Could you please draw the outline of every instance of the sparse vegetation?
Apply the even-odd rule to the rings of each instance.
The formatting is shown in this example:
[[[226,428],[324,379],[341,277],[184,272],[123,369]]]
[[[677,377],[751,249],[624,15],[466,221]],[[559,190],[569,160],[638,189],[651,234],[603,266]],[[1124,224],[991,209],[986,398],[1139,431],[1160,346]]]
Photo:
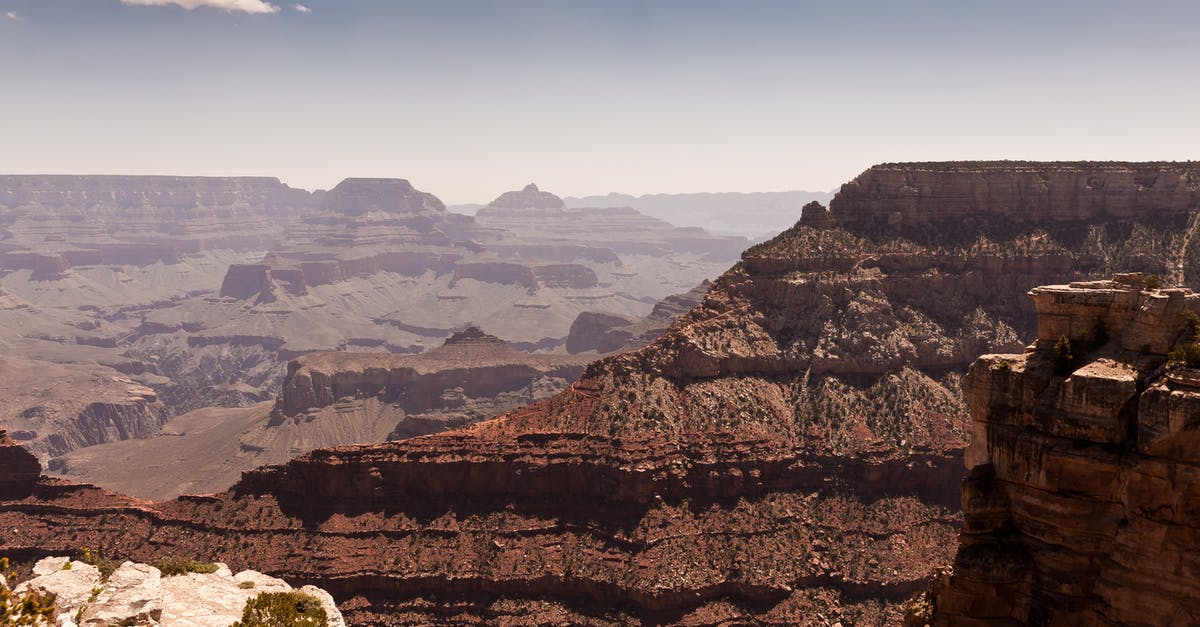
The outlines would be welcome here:
[[[9,562],[7,558],[0,558],[0,627],[28,627],[44,625],[52,625],[55,609],[55,599],[52,595],[44,596],[31,591],[18,596],[11,591],[15,586],[16,575],[9,572]]]
[[[94,566],[99,570],[102,580],[107,580],[110,575],[120,566],[123,561],[102,557],[99,552],[84,546],[80,551],[78,558],[80,562]]]
[[[1071,342],[1069,338],[1064,335],[1054,344],[1052,351],[1055,369],[1056,373],[1062,376],[1066,376],[1073,372],[1076,364],[1076,357],[1073,351]]]
[[[1200,368],[1200,345],[1195,342],[1186,342],[1175,345],[1169,353],[1169,360],[1171,364],[1191,368]]]
[[[1170,364],[1190,368],[1200,368],[1200,315],[1190,311],[1184,311],[1182,315],[1183,321],[1180,330],[1179,340],[1171,349],[1168,356]]]
[[[1157,290],[1162,288],[1162,280],[1160,275],[1156,274],[1152,274],[1142,278],[1143,286],[1148,290]]]
[[[207,574],[216,572],[219,566],[214,563],[194,561],[175,557],[169,557],[152,563],[151,565],[159,569],[164,577],[184,575],[188,573],[196,573]]]
[[[317,598],[296,591],[282,592],[262,593],[247,602],[241,619],[230,627],[327,627],[329,618]]]
[[[255,588],[255,583],[252,581],[244,581],[239,583],[238,587],[241,589],[251,589]]]

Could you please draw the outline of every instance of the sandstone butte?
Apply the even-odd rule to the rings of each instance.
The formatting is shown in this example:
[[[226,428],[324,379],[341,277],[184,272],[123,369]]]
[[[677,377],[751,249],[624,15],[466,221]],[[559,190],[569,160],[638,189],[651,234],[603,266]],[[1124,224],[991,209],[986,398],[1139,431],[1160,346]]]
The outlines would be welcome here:
[[[1200,472],[1200,371],[1167,359],[1171,349],[1198,340],[1193,316],[1200,312],[1200,295],[1188,289],[1145,290],[1141,275],[1119,275],[1112,281],[1093,281],[1035,288],[1030,294],[1038,309],[1038,341],[1022,354],[985,355],[972,365],[965,384],[974,434],[966,457],[970,472],[963,486],[964,526],[952,568],[938,572],[928,593],[911,607],[909,625],[1113,625],[1178,626],[1200,624],[1200,580],[1195,549],[1200,541]],[[1054,347],[1064,337],[1071,339],[1074,361],[1065,364]]]
[[[153,503],[44,477],[0,502],[3,553],[28,560],[86,545],[143,561],[168,551],[248,568],[330,590],[350,624],[506,623],[519,624],[898,624],[903,600],[925,587],[930,571],[951,561],[961,526],[960,482],[971,425],[959,384],[978,354],[1018,350],[1037,335],[1028,289],[1133,271],[1161,274],[1172,284],[1196,285],[1200,255],[1191,243],[1200,185],[1200,166],[1192,164],[998,163],[877,165],[844,187],[828,208],[809,205],[797,226],[743,253],[742,261],[713,283],[704,300],[646,348],[592,363],[577,383],[550,399],[466,429],[390,443],[318,450],[283,464],[250,471],[228,492]]]

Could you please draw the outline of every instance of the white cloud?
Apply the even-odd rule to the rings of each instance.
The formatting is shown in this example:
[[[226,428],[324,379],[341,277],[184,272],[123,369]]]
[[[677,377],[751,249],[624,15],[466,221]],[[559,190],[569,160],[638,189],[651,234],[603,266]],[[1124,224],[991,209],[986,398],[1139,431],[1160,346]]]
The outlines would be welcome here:
[[[208,7],[231,12],[242,12],[256,14],[266,14],[280,12],[279,7],[263,0],[120,0],[125,4],[143,6],[157,6],[176,5],[188,10],[204,7]]]
[[[0,17],[9,21],[21,21],[21,19],[15,12],[10,11],[0,14]]]
[[[296,3],[291,6],[295,10],[302,13],[310,13],[311,9],[307,6],[299,3]]]

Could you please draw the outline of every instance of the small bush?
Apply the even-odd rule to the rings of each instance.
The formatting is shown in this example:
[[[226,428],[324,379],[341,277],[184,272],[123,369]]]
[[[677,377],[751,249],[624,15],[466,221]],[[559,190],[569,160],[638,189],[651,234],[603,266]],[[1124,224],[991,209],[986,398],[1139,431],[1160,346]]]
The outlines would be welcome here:
[[[1175,345],[1169,353],[1169,362],[1174,365],[1182,366],[1190,368],[1200,368],[1200,344],[1193,342],[1186,342]]]
[[[29,592],[20,596],[15,595],[11,590],[15,586],[16,575],[8,573],[9,563],[8,558],[0,558],[0,595],[0,627],[17,627],[50,626],[54,624],[55,600],[53,595],[43,596],[34,592]]]
[[[241,589],[251,589],[255,588],[255,583],[252,581],[244,581],[239,583],[238,587]]]
[[[1145,277],[1142,279],[1143,285],[1147,290],[1157,290],[1162,288],[1162,281],[1161,276],[1157,274],[1153,274]]]
[[[230,627],[328,627],[328,616],[317,598],[294,591],[289,592],[262,593],[247,602],[241,620]]]
[[[1063,376],[1068,375],[1074,370],[1076,358],[1072,350],[1070,339],[1064,335],[1055,343],[1052,349],[1056,373]]]
[[[168,557],[150,564],[159,569],[163,576],[177,576],[189,573],[194,573],[209,574],[217,571],[218,567],[216,563],[201,562],[173,557]]]
[[[89,548],[85,547],[80,550],[78,561],[94,566],[99,570],[102,580],[107,580],[110,575],[121,565],[122,561],[103,557],[97,552]]]
[[[1186,309],[1181,316],[1183,320],[1180,330],[1183,341],[1193,341],[1200,340],[1200,316],[1195,312]]]

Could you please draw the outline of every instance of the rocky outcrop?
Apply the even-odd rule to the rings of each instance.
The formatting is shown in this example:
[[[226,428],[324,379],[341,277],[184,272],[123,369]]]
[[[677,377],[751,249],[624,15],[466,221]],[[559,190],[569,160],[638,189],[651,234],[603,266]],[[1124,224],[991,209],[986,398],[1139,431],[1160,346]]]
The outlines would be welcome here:
[[[643,347],[658,338],[674,321],[700,302],[710,285],[707,280],[688,292],[670,296],[657,303],[649,315],[640,319],[607,312],[593,311],[581,313],[572,324],[566,342],[566,350],[572,354],[594,351],[600,354],[632,350]]]
[[[554,355],[535,355],[519,352],[503,341],[473,327],[450,336],[442,347],[417,355],[360,354],[335,352],[309,354],[291,362],[275,408],[276,421],[306,413],[306,420],[320,419],[322,410],[335,408],[343,417],[327,416],[326,420],[344,420],[345,414],[367,409],[364,399],[377,399],[376,420],[392,424],[395,437],[406,437],[465,425],[541,399],[560,391],[581,373],[587,359]]]
[[[1197,541],[1198,516],[1190,504],[1200,492],[1200,480],[1193,471],[1200,448],[1200,377],[1186,363],[1167,360],[1172,348],[1190,345],[1197,340],[1193,321],[1200,310],[1200,295],[1185,289],[1146,289],[1141,276],[1123,275],[1115,279],[1036,288],[1030,293],[1038,309],[1038,339],[1024,354],[986,355],[973,364],[965,386],[975,432],[967,458],[970,474],[963,486],[964,527],[951,576],[938,578],[929,594],[931,615],[920,618],[935,625],[1015,625],[1022,624],[1161,625],[1190,624],[1200,617],[1200,587],[1187,556]]]
[[[632,333],[625,329],[639,322],[634,317],[602,312],[587,311],[578,315],[572,324],[565,345],[568,352],[574,354],[589,351],[604,353],[615,351],[632,339]]]
[[[359,215],[375,211],[390,213],[420,214],[430,212],[439,213],[445,210],[444,204],[432,194],[418,191],[407,180],[397,179],[347,178],[332,189],[325,193],[322,199],[322,207],[350,215]]]
[[[459,263],[455,268],[453,282],[469,279],[487,283],[493,283],[522,286],[531,291],[537,289],[538,284],[533,270],[526,266],[513,263],[497,262],[487,263]]]
[[[987,228],[1033,224],[1052,229],[1056,223],[1092,223],[1116,220],[1144,219],[1151,210],[1162,220],[1200,210],[1200,163],[1192,162],[998,162],[902,163],[876,166],[842,187],[830,208],[844,226],[858,232],[899,233],[918,231],[926,225],[964,221],[962,230],[972,232]]]
[[[579,264],[551,264],[533,267],[534,274],[540,286],[556,288],[563,288],[579,290],[587,289],[596,287],[599,282],[596,273],[586,266]]]
[[[536,184],[530,183],[521,190],[506,192],[491,202],[488,206],[509,209],[560,209],[564,207],[562,199],[551,193],[539,190]]]
[[[4,419],[6,425],[28,449],[44,459],[83,447],[108,442],[147,437],[156,433],[170,414],[154,390],[112,370],[100,366],[60,365],[9,357],[0,366],[5,391],[3,401],[8,413]],[[85,350],[83,346],[74,346],[74,350]]]
[[[0,499],[11,499],[22,498],[28,495],[41,474],[41,466],[36,457],[31,454],[10,437],[4,429],[0,429]]]
[[[135,625],[185,627],[226,627],[240,620],[247,602],[261,594],[294,591],[288,582],[250,570],[233,574],[224,563],[204,564],[176,560],[171,565],[179,569],[193,568],[203,572],[165,573],[153,565],[126,561],[105,577],[95,565],[63,557],[47,557],[37,562],[32,571],[33,578],[18,584],[14,590],[16,594],[35,593],[55,596],[56,625],[67,627],[82,625]],[[346,623],[329,593],[314,586],[304,586],[295,592],[313,598],[325,611],[329,627],[343,627]]]

